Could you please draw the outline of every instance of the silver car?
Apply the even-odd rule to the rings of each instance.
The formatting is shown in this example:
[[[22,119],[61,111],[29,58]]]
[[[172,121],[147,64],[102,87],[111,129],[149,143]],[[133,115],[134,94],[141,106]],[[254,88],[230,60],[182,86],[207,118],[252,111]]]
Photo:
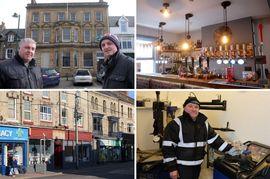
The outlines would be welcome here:
[[[92,85],[93,81],[93,79],[91,73],[90,74],[89,70],[85,69],[77,69],[73,76],[73,84],[76,85],[80,83],[87,83],[91,85]]]

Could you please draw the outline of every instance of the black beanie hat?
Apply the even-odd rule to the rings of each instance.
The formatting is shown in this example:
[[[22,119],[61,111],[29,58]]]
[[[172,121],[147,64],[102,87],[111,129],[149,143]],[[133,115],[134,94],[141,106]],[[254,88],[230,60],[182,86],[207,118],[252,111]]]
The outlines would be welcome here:
[[[102,51],[102,49],[101,44],[103,40],[107,39],[111,41],[116,45],[117,49],[118,52],[120,48],[120,44],[119,40],[116,35],[114,35],[109,33],[107,34],[106,34],[100,39],[99,46]]]
[[[183,105],[184,108],[188,103],[191,103],[196,104],[200,106],[200,104],[199,100],[195,97],[188,97],[188,100],[187,98]]]

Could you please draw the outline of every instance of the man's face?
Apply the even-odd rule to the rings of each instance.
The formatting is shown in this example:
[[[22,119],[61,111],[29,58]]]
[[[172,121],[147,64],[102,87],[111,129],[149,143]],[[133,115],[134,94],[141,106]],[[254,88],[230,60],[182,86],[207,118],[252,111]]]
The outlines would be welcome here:
[[[34,56],[35,55],[36,45],[33,43],[24,43],[22,44],[21,45],[19,51],[19,55],[24,61],[24,63],[29,63]]]
[[[184,111],[188,113],[191,117],[191,118],[195,120],[199,113],[199,105],[191,103],[189,103],[184,107]]]
[[[104,54],[105,59],[107,59],[111,56],[115,54],[117,51],[117,46],[111,41],[107,39],[106,39],[102,41],[101,46],[102,50]]]

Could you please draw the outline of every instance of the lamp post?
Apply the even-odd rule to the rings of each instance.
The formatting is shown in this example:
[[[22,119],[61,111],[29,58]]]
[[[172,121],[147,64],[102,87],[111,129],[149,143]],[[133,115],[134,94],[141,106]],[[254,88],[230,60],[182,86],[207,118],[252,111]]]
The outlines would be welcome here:
[[[18,25],[16,35],[16,45],[17,43],[16,47],[17,45],[17,51],[18,49],[18,45],[19,37],[18,39],[19,34],[20,20],[20,14],[14,13],[12,17],[17,18],[18,18]]]

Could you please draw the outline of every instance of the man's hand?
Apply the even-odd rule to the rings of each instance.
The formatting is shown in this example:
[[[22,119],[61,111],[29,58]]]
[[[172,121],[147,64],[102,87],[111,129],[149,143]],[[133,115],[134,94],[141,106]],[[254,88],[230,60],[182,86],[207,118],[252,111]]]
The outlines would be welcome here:
[[[170,178],[173,179],[177,179],[179,176],[178,171],[176,170],[171,172],[170,173]]]
[[[239,151],[234,147],[233,147],[228,151],[226,153],[232,156],[240,155]]]

